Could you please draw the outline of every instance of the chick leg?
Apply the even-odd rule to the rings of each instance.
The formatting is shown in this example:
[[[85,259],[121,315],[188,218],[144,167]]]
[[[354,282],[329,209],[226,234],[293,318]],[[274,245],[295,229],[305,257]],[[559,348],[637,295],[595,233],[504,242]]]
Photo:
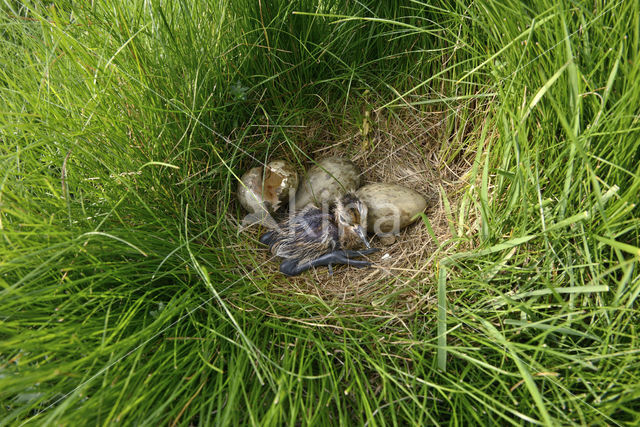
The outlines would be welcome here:
[[[311,268],[316,267],[334,265],[338,265],[340,264],[353,266],[359,268],[368,267],[372,265],[372,263],[368,261],[351,259],[340,253],[340,251],[330,253],[326,254],[314,260],[300,264],[295,260],[284,260],[280,266],[280,271],[285,274],[291,276],[297,275]]]
[[[340,264],[353,266],[359,268],[369,267],[373,264],[368,261],[351,259],[352,257],[363,256],[380,250],[375,248],[365,250],[359,251],[343,250],[339,250],[325,254],[309,262],[301,263],[295,259],[287,259],[282,262],[280,266],[280,271],[287,276],[296,276],[309,269],[314,267],[327,266],[331,267],[334,264]]]
[[[299,264],[299,261],[296,259],[286,259],[281,263],[279,268],[280,272],[288,276],[294,276],[298,275],[312,267],[308,264],[310,263]]]
[[[348,254],[350,252],[356,253],[359,251],[345,251],[339,250],[337,251],[331,252],[321,256],[314,260],[308,262],[309,267],[314,267],[323,266],[331,264],[339,264],[348,265],[361,268],[371,266],[372,264],[371,262],[362,260],[356,260],[349,257]]]

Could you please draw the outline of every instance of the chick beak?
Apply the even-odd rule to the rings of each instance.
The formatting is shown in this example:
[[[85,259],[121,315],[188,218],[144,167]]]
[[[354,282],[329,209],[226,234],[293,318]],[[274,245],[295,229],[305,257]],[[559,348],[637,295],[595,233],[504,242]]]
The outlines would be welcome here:
[[[366,248],[370,248],[370,245],[368,239],[367,241],[366,230],[361,226],[357,226],[353,228],[358,237],[362,240],[366,247]]]

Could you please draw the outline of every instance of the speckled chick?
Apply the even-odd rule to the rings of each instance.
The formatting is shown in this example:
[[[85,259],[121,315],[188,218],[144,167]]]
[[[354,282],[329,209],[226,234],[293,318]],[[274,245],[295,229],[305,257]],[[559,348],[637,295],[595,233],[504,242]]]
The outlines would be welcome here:
[[[353,251],[348,249],[363,244],[369,249],[369,244],[366,236],[367,206],[363,203],[351,192],[335,200],[335,204],[328,213],[313,205],[309,205],[299,211],[294,213],[277,228],[267,233],[260,238],[261,243],[268,245],[273,254],[284,259],[280,266],[280,272],[290,276],[296,275],[313,267],[336,264],[346,264],[358,267],[365,267],[371,265],[369,261],[355,260],[353,258],[371,253],[378,249],[371,249],[364,251]]]

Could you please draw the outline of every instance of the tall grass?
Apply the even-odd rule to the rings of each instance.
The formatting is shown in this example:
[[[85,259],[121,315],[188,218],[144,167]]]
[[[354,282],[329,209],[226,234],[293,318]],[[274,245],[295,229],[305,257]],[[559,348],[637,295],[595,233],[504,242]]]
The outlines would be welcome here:
[[[112,0],[101,2],[5,2],[0,20],[0,138],[0,386],[0,423],[101,423],[401,424],[452,423],[637,424],[640,420],[638,313],[640,244],[637,200],[640,184],[639,66],[640,14],[637,2],[472,2],[312,2],[249,1],[206,3]],[[452,213],[454,237],[441,248],[438,279],[441,311],[424,304],[412,318],[347,316],[326,301],[270,293],[270,283],[283,278],[263,276],[255,246],[244,246],[231,219],[241,216],[232,202],[239,172],[278,151],[302,163],[309,156],[288,129],[320,116],[328,128],[361,116],[363,103],[390,113],[409,108],[417,114],[436,108],[446,112],[443,160],[466,155],[473,163],[461,201]],[[250,130],[265,129],[263,139],[244,138]]]

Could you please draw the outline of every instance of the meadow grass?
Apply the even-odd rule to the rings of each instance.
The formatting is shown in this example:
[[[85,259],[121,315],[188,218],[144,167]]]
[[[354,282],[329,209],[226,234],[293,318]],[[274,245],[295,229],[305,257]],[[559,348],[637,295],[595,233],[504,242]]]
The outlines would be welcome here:
[[[640,185],[640,7],[636,1],[593,2],[447,1],[430,2],[270,1],[201,2],[109,0],[101,2],[3,2],[0,20],[0,377],[0,424],[259,424],[368,425],[401,424],[636,424],[640,422],[639,294],[640,226],[637,202]],[[300,141],[292,130],[320,121],[331,131],[349,121],[357,129],[367,108],[392,115],[404,109],[416,114],[443,111],[441,159],[469,159],[467,182],[448,209],[452,238],[439,244],[436,266],[415,284],[437,290],[437,304],[423,304],[410,316],[360,316],[340,309],[340,302],[270,291],[283,277],[260,272],[267,259],[254,241],[240,240],[235,221],[243,215],[233,199],[239,173],[277,153],[305,164],[314,141]]]

